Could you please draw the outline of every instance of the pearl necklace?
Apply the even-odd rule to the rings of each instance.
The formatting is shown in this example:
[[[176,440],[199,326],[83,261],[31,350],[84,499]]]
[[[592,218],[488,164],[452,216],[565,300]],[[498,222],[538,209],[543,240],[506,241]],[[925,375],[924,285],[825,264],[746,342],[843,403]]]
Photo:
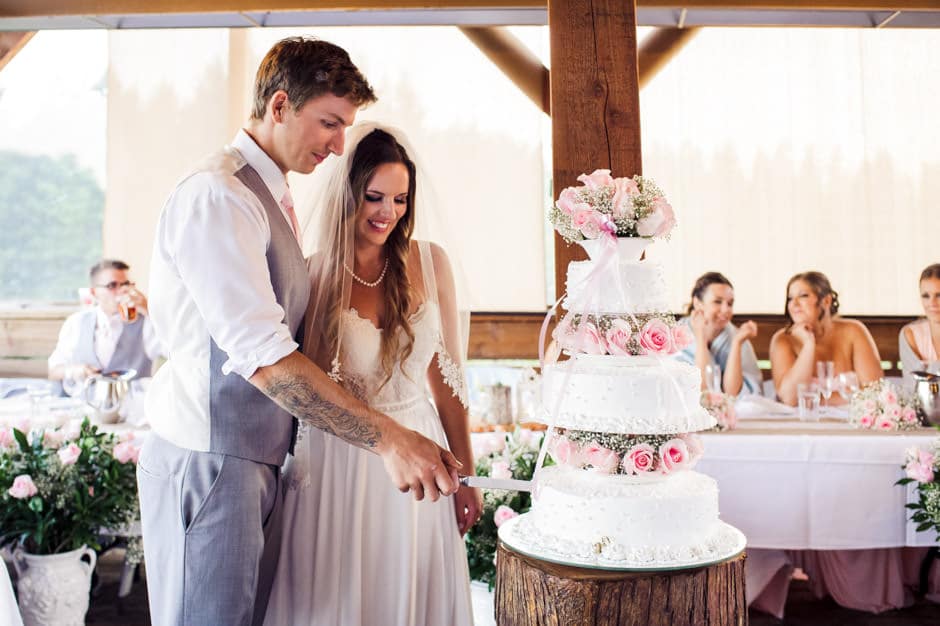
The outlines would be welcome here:
[[[354,280],[366,287],[372,288],[380,284],[386,274],[389,263],[389,259],[387,256],[386,258],[382,272],[376,280],[372,282],[366,281],[355,274],[353,270],[348,265],[344,263],[344,267]]]

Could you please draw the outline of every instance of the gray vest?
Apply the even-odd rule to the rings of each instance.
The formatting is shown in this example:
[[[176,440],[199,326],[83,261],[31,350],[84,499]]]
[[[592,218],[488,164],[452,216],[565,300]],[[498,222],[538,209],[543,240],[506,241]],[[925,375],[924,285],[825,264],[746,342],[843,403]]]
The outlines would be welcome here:
[[[94,308],[80,313],[79,325],[80,333],[78,344],[69,362],[92,365],[103,372],[133,369],[137,371],[137,377],[151,377],[152,363],[145,350],[143,339],[144,316],[140,314],[134,323],[124,325],[111,358],[108,363],[100,363],[94,348],[94,341],[97,318],[97,312]]]
[[[295,419],[250,383],[236,373],[224,375],[220,369],[229,358],[212,339],[210,350],[210,451],[245,458],[253,461],[280,466],[292,448],[296,427]],[[234,174],[260,201],[267,214],[271,235],[266,254],[267,266],[276,301],[285,310],[284,322],[295,337],[298,333],[308,304],[310,287],[306,265],[296,239],[279,206],[256,171],[247,164]]]

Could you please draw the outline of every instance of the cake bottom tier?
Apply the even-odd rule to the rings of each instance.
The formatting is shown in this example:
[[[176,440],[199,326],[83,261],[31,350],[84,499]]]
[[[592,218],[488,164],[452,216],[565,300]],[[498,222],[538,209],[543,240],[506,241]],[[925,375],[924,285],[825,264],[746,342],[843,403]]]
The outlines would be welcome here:
[[[677,473],[657,482],[634,482],[628,476],[608,475],[562,466],[553,466],[539,472],[537,491],[529,512],[503,525],[499,532],[500,539],[512,547],[526,554],[559,562],[617,569],[653,569],[697,566],[729,558],[744,549],[743,533],[719,520],[717,483],[710,477],[691,471]]]

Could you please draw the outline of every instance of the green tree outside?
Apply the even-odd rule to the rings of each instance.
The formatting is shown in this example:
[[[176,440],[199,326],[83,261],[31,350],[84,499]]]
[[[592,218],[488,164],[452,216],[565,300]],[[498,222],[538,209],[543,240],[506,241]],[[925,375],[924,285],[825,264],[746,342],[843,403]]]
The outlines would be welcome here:
[[[76,289],[88,285],[87,270],[101,255],[104,202],[104,192],[89,169],[79,166],[73,154],[56,158],[0,150],[0,301],[75,301],[78,297]]]

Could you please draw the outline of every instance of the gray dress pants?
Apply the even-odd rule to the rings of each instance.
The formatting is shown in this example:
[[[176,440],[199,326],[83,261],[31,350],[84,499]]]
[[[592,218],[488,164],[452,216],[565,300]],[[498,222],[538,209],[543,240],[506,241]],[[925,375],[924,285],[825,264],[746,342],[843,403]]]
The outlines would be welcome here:
[[[141,452],[137,471],[140,499],[144,550],[151,617],[153,626],[245,626],[262,623],[279,552],[281,523],[278,518],[281,496],[279,468],[233,456],[182,449],[151,433]]]

